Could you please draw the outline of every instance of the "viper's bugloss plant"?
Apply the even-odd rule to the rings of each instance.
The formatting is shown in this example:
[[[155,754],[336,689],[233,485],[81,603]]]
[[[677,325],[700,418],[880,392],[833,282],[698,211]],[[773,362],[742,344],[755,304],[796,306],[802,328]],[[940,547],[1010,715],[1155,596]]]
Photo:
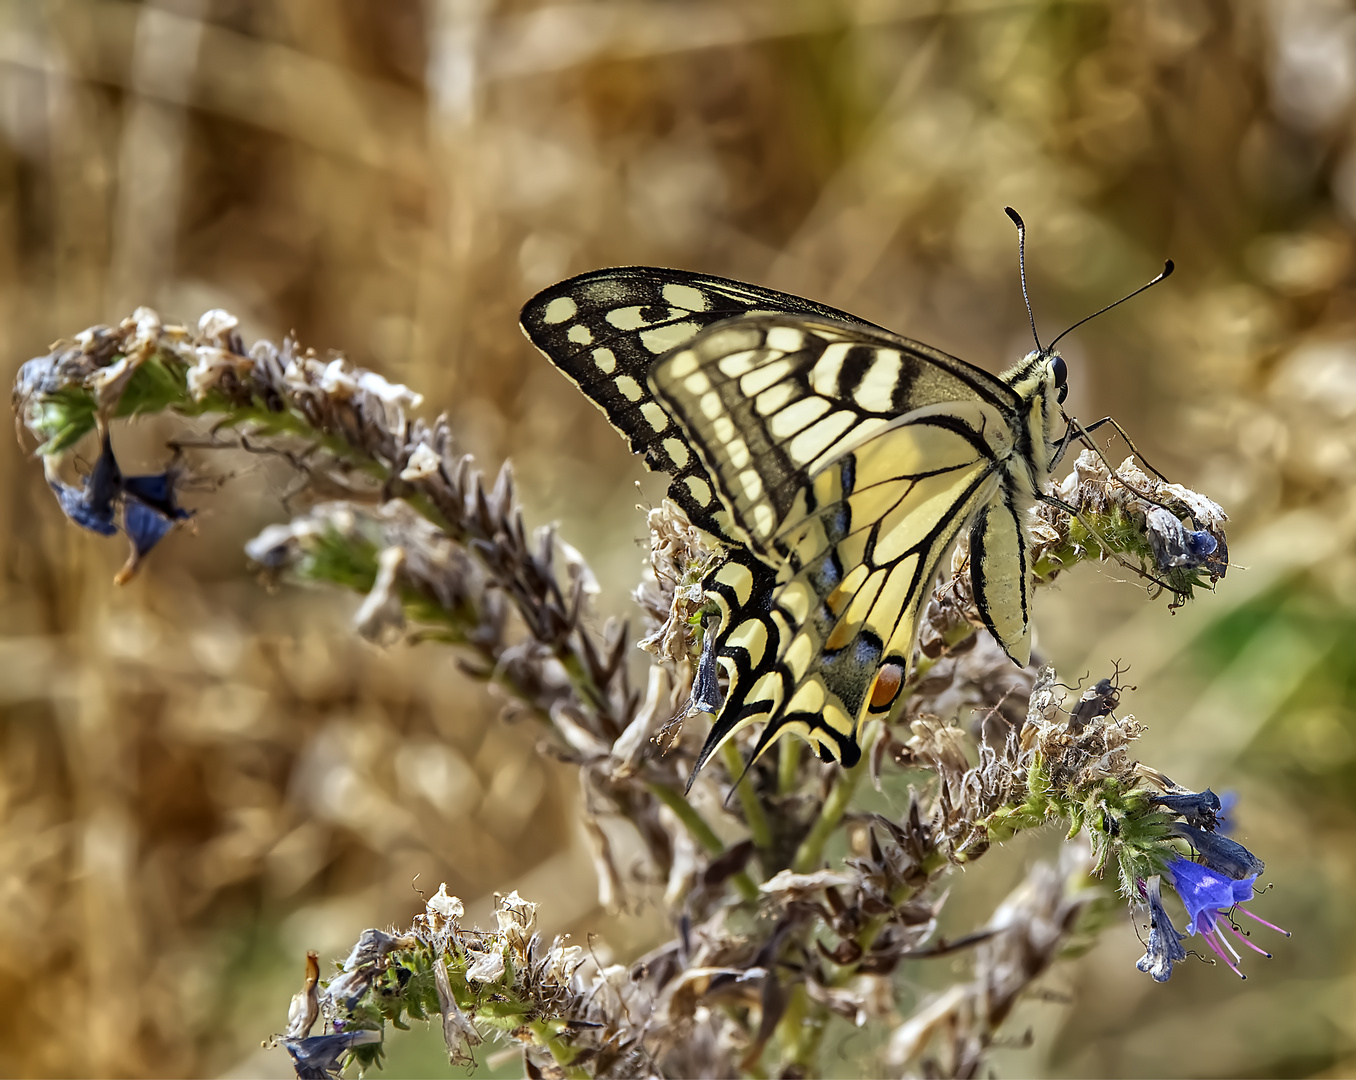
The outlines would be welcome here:
[[[487,1033],[520,1047],[533,1076],[814,1075],[831,1023],[889,1027],[885,1067],[948,1076],[976,1075],[1017,1001],[1060,957],[1079,951],[1110,918],[1110,880],[1149,932],[1140,968],[1160,983],[1192,955],[1184,943],[1196,934],[1235,972],[1239,943],[1261,952],[1232,920],[1253,897],[1262,862],[1221,832],[1221,800],[1174,784],[1133,756],[1143,726],[1120,708],[1115,674],[1072,696],[1049,667],[1017,670],[979,625],[962,545],[920,619],[919,655],[894,714],[863,731],[864,759],[851,769],[825,768],[791,740],[746,770],[735,743],[683,794],[699,740],[688,721],[719,698],[719,675],[702,657],[708,606],[700,583],[721,553],[669,503],[649,509],[649,572],[637,591],[652,661],[643,689],[631,686],[626,666],[633,637],[620,621],[595,630],[589,609],[598,584],[578,552],[549,529],[526,532],[508,466],[488,485],[468,456],[458,453],[447,421],[411,418],[420,395],[337,358],[323,360],[292,342],[243,344],[233,316],[213,310],[191,331],[143,309],[117,327],[95,327],[22,368],[14,406],[33,436],[63,513],[95,534],[127,533],[134,551],[119,580],[126,580],[167,532],[190,517],[180,502],[192,465],[174,457],[159,474],[124,477],[115,456],[118,421],[163,410],[214,420],[208,449],[268,448],[294,465],[310,504],[250,542],[246,554],[266,577],[338,586],[364,594],[354,624],[373,642],[438,640],[539,724],[544,751],[577,768],[603,906],[620,906],[635,878],[620,872],[604,820],[629,822],[673,920],[674,939],[623,966],[560,936],[548,943],[535,929],[538,898],[500,897],[492,930],[463,927],[464,905],[441,888],[405,930],[367,930],[328,979],[314,954],[279,1035],[300,1076],[333,1076],[347,1061],[379,1066],[387,1031],[439,1016],[451,1063],[473,1062]],[[1089,448],[1054,492],[1068,510],[1041,506],[1032,566],[1044,582],[1088,560],[1118,558],[1182,601],[1226,573],[1225,513],[1205,496],[1149,478],[1129,460],[1114,468]],[[1059,866],[1038,865],[984,925],[949,941],[936,933],[950,869],[977,861],[996,843],[1055,823],[1070,840]],[[972,952],[972,975],[901,1016],[896,975],[903,963]],[[899,795],[900,814],[867,813],[858,797],[864,783]],[[1166,882],[1186,907],[1186,934],[1177,932],[1163,900]],[[99,442],[93,466],[81,476],[71,458],[86,436]]]

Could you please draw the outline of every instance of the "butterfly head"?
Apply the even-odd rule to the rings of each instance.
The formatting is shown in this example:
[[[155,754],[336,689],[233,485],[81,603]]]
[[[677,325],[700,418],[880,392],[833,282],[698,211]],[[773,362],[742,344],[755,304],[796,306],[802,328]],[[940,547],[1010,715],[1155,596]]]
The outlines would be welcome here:
[[[1062,405],[1067,397],[1068,391],[1067,379],[1068,375],[1067,365],[1061,355],[1051,350],[1047,360],[1050,381],[1057,392],[1057,403]]]
[[[1051,347],[1046,346],[1030,352],[1014,367],[1000,376],[1005,381],[1024,399],[1028,401],[1039,399],[1050,404],[1051,410],[1064,403],[1068,394],[1068,366],[1063,357]]]

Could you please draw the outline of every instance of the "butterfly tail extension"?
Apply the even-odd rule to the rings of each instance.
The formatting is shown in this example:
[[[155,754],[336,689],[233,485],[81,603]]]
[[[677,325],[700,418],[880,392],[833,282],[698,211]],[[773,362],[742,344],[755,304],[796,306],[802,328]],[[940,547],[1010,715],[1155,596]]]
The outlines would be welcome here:
[[[970,532],[970,569],[973,592],[980,615],[989,631],[1015,664],[1023,668],[1030,662],[1031,640],[1028,606],[1029,574],[1027,560],[1026,530],[1008,492],[1003,491],[986,505],[976,517]]]
[[[728,740],[749,725],[766,721],[766,725],[746,762],[740,778],[781,738],[787,735],[797,735],[812,746],[820,760],[826,763],[835,761],[847,769],[857,764],[861,757],[861,750],[856,740],[855,726],[851,732],[840,732],[823,722],[822,715],[801,712],[776,714],[767,701],[744,702],[734,709],[729,701],[717,717],[697,758],[684,791],[690,791],[698,773]]]
[[[716,662],[728,677],[728,690],[688,780],[688,790],[697,774],[724,743],[743,728],[771,716],[780,698],[780,681],[775,670],[757,675],[766,661],[778,656],[781,625],[769,617],[777,579],[772,568],[745,549],[732,549],[727,560],[710,572],[702,583],[707,597],[716,604],[719,614],[719,624],[708,631]],[[764,693],[773,692],[775,700],[748,700],[755,683]]]

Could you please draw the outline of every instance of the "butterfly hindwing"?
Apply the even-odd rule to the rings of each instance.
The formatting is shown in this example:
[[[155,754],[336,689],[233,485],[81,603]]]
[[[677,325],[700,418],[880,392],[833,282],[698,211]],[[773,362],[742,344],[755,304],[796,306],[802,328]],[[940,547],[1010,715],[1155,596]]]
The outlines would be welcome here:
[[[974,596],[981,616],[995,638],[1013,660],[1023,667],[1029,662],[1031,646],[1029,625],[1026,535],[1019,512],[1010,498],[994,499],[977,516],[971,529],[969,552]]]
[[[699,761],[703,762],[726,739],[750,723],[766,722],[754,758],[784,734],[795,733],[812,743],[824,758],[854,764],[860,752],[855,736],[867,714],[889,711],[907,674],[921,610],[941,564],[966,521],[993,499],[999,486],[995,451],[984,435],[994,429],[995,411],[979,402],[961,402],[945,412],[924,410],[905,416],[817,473],[778,535],[786,554],[773,581],[760,574],[747,558],[724,565],[708,578],[708,589],[723,610],[715,651],[731,680],[727,700]]]

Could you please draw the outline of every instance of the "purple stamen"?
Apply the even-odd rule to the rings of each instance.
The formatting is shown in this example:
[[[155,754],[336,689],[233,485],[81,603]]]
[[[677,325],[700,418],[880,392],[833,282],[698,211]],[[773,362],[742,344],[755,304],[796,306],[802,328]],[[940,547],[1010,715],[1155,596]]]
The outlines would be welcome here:
[[[1235,962],[1241,963],[1242,957],[1229,940],[1220,933],[1218,924],[1212,919],[1209,931],[1234,958]]]
[[[1283,929],[1257,916],[1250,911],[1240,907],[1238,911],[1242,914],[1246,915],[1263,925],[1288,938],[1292,936],[1291,932]]]
[[[1241,972],[1236,965],[1222,950],[1216,943],[1215,939],[1215,935],[1213,931],[1203,932],[1202,936],[1215,954],[1225,963],[1227,967],[1240,977],[1240,979],[1246,979],[1246,975]]]
[[[1269,959],[1273,957],[1271,954],[1252,942],[1248,936],[1240,931],[1239,928],[1231,923],[1225,923],[1231,932],[1250,948]]]

